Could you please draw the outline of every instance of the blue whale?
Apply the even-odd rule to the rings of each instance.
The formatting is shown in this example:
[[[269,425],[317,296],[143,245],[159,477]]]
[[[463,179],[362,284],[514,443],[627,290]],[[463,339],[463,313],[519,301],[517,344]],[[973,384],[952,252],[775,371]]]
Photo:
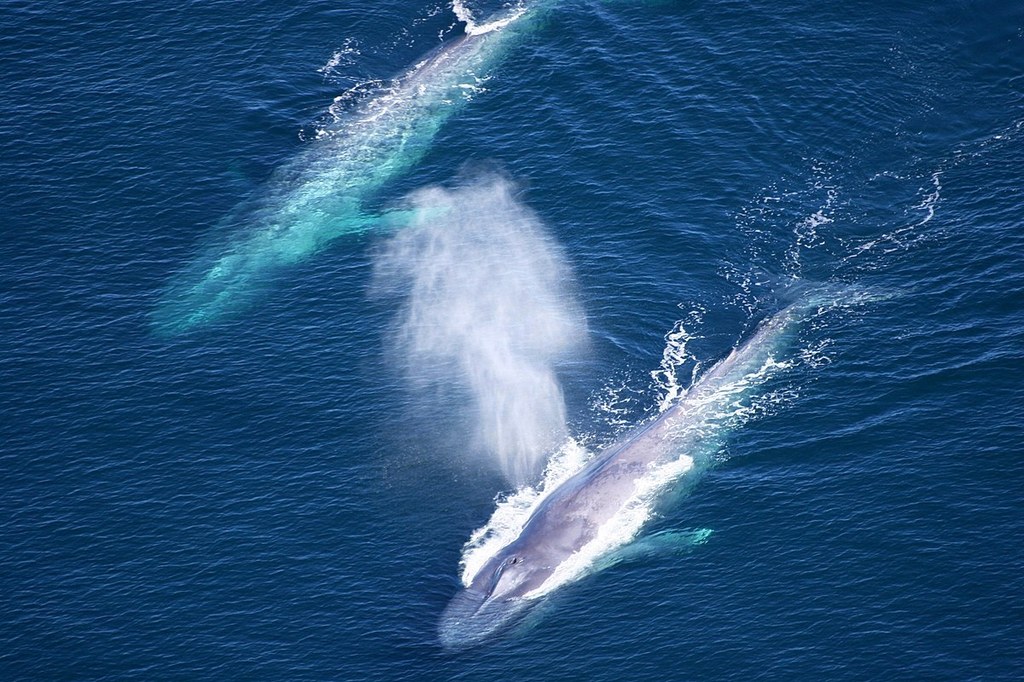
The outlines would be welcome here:
[[[514,37],[535,24],[543,1],[513,10],[478,26],[467,19],[465,32],[443,44],[355,108],[289,162],[280,167],[257,193],[235,207],[221,222],[218,232],[227,236],[203,251],[193,263],[173,277],[152,314],[153,327],[158,333],[171,334],[187,331],[248,307],[271,275],[314,255],[341,236],[404,224],[402,212],[374,216],[370,210],[382,187],[407,172],[426,154],[443,124],[456,113],[492,67],[508,53]]]
[[[558,486],[534,510],[515,539],[492,556],[451,601],[441,617],[438,630],[442,646],[455,649],[473,645],[504,627],[535,600],[557,569],[595,539],[599,530],[637,494],[638,485],[651,468],[675,459],[724,427],[714,421],[723,408],[756,388],[759,382],[751,378],[760,376],[807,311],[809,304],[792,305],[764,321],[745,342],[703,374],[691,388],[662,414],[597,455],[589,464]]]

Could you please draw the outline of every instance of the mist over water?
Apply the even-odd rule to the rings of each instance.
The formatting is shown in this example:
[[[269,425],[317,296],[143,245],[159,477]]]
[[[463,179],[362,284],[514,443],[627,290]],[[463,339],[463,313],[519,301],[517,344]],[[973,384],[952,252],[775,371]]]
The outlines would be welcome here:
[[[389,240],[375,258],[375,289],[403,299],[392,339],[413,384],[423,389],[460,381],[472,398],[467,408],[476,426],[476,451],[493,457],[511,483],[521,484],[537,474],[546,454],[567,436],[564,400],[555,371],[556,362],[581,345],[586,336],[586,320],[572,292],[572,273],[562,249],[551,238],[539,218],[515,197],[515,186],[505,178],[487,174],[454,189],[432,186],[409,197],[416,214],[412,225]]]

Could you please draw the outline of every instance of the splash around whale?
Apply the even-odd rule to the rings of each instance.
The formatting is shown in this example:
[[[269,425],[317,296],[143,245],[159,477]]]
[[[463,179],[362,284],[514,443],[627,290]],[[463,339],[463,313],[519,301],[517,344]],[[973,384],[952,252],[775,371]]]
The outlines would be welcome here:
[[[684,475],[707,466],[729,432],[748,418],[741,406],[755,398],[767,381],[791,364],[777,360],[801,323],[819,311],[819,304],[806,300],[786,308],[762,322],[747,340],[699,377],[689,390],[658,416],[595,456],[591,461],[541,495],[511,540],[496,548],[475,548],[475,555],[464,555],[463,587],[442,613],[438,628],[440,643],[447,649],[459,649],[478,644],[508,626],[547,593],[598,567],[636,537],[649,517],[653,502]],[[707,532],[685,536],[695,543],[703,542]]]
[[[203,250],[195,261],[172,278],[151,316],[152,328],[159,334],[181,333],[249,307],[277,273],[319,252],[338,237],[403,225],[409,218],[401,211],[374,215],[370,204],[386,184],[411,169],[426,153],[440,128],[476,90],[513,43],[513,33],[530,26],[541,5],[519,5],[484,23],[476,23],[458,1],[453,8],[465,27],[463,34],[450,39],[325,130],[299,155],[276,171],[261,189],[233,209],[218,225],[220,238]]]

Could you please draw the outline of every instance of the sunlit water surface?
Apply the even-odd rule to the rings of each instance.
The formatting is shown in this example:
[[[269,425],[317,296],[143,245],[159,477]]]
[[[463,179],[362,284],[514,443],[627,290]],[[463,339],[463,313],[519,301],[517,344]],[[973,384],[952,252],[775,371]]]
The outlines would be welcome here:
[[[432,50],[464,32],[448,3],[361,3],[7,3],[0,13],[5,64],[0,91],[0,190],[5,238],[0,243],[0,677],[7,679],[529,680],[798,679],[1016,679],[1024,667],[1024,525],[1020,491],[1024,489],[1024,11],[1012,3],[804,3],[562,2],[535,18],[436,99],[394,113],[413,146],[396,155],[368,140],[372,178],[330,144]],[[629,537],[700,540],[626,555],[602,570],[582,570],[541,599],[525,621],[481,646],[453,654],[438,645],[438,618],[494,538],[511,537],[540,497],[606,445],[657,414],[776,310],[822,285],[843,300],[808,317],[702,443],[620,529]],[[329,222],[353,207],[329,190],[315,206],[292,201],[325,177],[360,186],[353,230]],[[225,257],[240,254],[237,283],[181,297]],[[279,216],[299,214],[315,241],[288,241]],[[485,24],[500,3],[464,3],[458,11]],[[231,296],[189,318],[189,304]]]

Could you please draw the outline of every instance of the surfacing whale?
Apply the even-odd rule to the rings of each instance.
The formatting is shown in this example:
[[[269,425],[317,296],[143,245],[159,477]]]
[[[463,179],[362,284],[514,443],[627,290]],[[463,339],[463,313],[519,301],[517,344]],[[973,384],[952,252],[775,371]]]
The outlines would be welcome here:
[[[773,355],[812,308],[810,303],[793,304],[762,323],[746,341],[706,372],[682,397],[656,418],[597,455],[589,464],[554,489],[534,510],[515,539],[488,559],[444,610],[438,629],[441,644],[447,648],[463,648],[477,643],[505,626],[540,596],[579,575],[580,570],[565,570],[596,543],[601,543],[600,532],[639,495],[651,492],[648,487],[651,471],[683,462],[682,472],[694,464],[688,455],[702,442],[721,437],[729,424],[718,419],[723,412],[755,390],[774,362]],[[606,546],[600,550],[606,554],[616,547]]]
[[[265,185],[222,220],[218,232],[226,235],[171,281],[151,317],[156,332],[170,334],[186,331],[248,306],[272,274],[313,255],[340,236],[404,224],[402,212],[374,216],[367,205],[385,184],[407,172],[428,150],[439,129],[454,114],[509,48],[515,34],[531,26],[544,1],[518,7],[486,23],[475,24],[459,3],[454,3],[457,16],[465,25],[465,33],[447,41],[325,131],[294,159],[277,170]]]

